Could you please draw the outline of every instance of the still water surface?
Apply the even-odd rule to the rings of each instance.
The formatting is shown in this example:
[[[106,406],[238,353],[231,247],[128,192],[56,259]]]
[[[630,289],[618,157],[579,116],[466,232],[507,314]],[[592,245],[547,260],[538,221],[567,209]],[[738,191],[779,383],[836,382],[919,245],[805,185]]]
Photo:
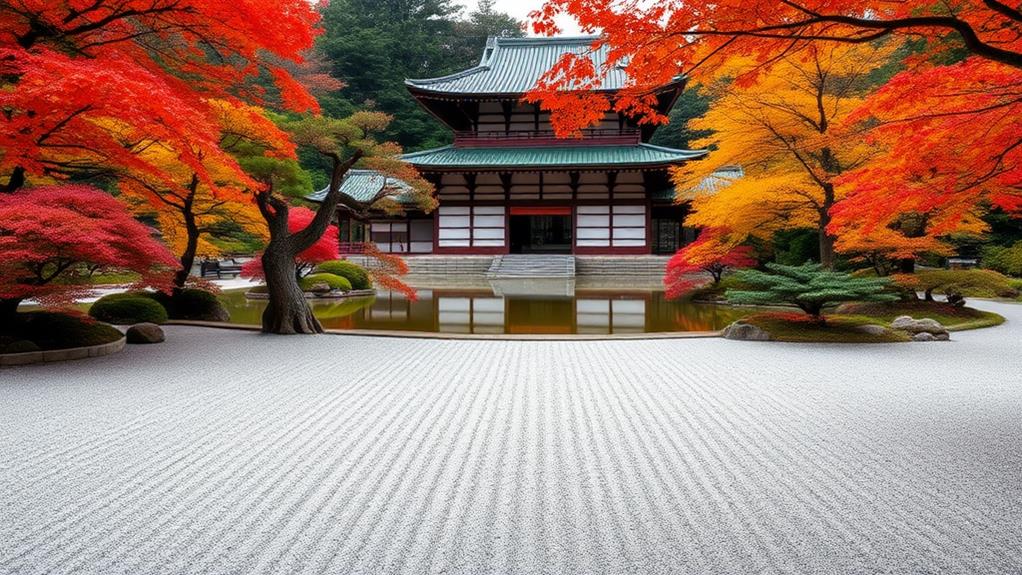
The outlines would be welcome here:
[[[327,329],[358,329],[489,334],[613,334],[719,330],[755,309],[666,300],[662,291],[611,289],[570,289],[559,292],[520,290],[510,292],[495,288],[439,288],[419,287],[417,301],[410,301],[400,293],[383,291],[372,297],[313,302],[314,313]],[[221,298],[231,313],[232,322],[259,325],[265,301],[245,299],[243,290],[221,293]]]

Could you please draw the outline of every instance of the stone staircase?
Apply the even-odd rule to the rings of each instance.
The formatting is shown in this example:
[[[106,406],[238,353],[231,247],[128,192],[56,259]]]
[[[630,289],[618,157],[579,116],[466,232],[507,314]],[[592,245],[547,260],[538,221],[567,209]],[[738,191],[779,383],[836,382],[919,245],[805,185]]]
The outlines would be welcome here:
[[[481,256],[471,255],[408,255],[403,258],[409,269],[409,274],[424,276],[483,276],[491,266],[494,256],[486,255]],[[362,265],[374,265],[371,260],[363,256],[348,256],[349,259]]]
[[[521,278],[554,277],[575,277],[575,259],[572,255],[518,254],[510,254],[495,257],[487,272],[487,278]]]
[[[622,277],[639,276],[662,277],[668,260],[671,256],[638,255],[616,256],[589,255],[585,256],[576,256],[576,267],[578,276],[618,276]]]

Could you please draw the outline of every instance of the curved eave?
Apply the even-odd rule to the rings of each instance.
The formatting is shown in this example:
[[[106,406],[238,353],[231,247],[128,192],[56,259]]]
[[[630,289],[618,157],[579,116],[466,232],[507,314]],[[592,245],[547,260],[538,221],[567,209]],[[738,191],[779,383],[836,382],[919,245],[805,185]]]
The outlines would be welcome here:
[[[527,170],[570,169],[586,170],[599,169],[664,169],[700,158],[706,154],[706,150],[679,150],[646,144],[634,146],[573,146],[502,148],[456,148],[450,146],[403,155],[401,159],[424,171],[481,170],[520,171]],[[659,153],[659,157],[647,158],[636,157],[652,153]],[[589,159],[577,156],[591,155]],[[466,157],[459,160],[458,155]]]
[[[519,100],[528,92],[477,92],[440,90],[431,88],[426,82],[431,82],[440,79],[428,80],[412,80],[406,79],[404,83],[409,92],[415,97],[428,97],[452,99],[505,100]],[[672,107],[688,78],[680,74],[671,82],[651,90],[650,93],[660,94],[674,90],[678,93],[671,100]],[[598,88],[585,91],[612,95],[624,88]]]

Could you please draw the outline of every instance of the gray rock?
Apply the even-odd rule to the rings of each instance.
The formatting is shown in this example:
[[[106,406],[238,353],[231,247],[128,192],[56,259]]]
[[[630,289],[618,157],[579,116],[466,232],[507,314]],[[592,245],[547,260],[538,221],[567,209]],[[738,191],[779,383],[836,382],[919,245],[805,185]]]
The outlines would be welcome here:
[[[739,320],[729,325],[722,333],[723,337],[727,339],[749,341],[769,341],[772,339],[770,334],[766,331],[758,327]]]
[[[880,325],[870,324],[866,324],[855,327],[856,331],[859,331],[867,334],[874,335],[882,335],[886,334],[888,330],[884,327]]]
[[[322,282],[318,282],[311,285],[309,291],[318,294],[328,293],[332,290],[328,283]]]
[[[946,333],[935,334],[934,336],[937,341],[950,341],[950,334],[945,332]]]
[[[944,326],[935,320],[928,318],[915,319],[909,316],[898,316],[891,324],[891,328],[898,330],[905,331],[911,334],[928,333],[933,335],[946,334],[947,330]]]
[[[161,327],[152,323],[138,323],[129,327],[126,333],[126,341],[130,344],[143,344],[160,343],[165,341],[165,335]]]
[[[912,340],[922,342],[937,341],[936,336],[927,332],[919,332],[912,336]]]

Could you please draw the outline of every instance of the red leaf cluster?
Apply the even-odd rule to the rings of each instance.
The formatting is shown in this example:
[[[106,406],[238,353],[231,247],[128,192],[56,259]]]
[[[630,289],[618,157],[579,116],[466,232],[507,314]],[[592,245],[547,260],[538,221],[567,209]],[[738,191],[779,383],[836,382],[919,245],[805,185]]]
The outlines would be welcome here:
[[[159,279],[177,263],[166,247],[152,236],[152,230],[134,219],[125,207],[110,195],[92,187],[81,185],[62,185],[26,189],[10,194],[0,195],[0,298],[10,299],[33,298],[48,302],[65,303],[89,292],[89,287],[73,285],[60,281],[78,266],[93,265],[118,268],[138,272],[151,285],[163,286]]]

